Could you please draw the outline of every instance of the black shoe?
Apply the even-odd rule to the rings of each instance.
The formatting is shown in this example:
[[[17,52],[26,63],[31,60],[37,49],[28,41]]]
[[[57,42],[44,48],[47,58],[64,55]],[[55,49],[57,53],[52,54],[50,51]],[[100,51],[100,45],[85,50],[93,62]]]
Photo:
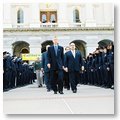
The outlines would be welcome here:
[[[73,90],[73,93],[76,93],[77,91],[78,90]]]
[[[67,88],[67,90],[70,90],[70,88]]]
[[[57,91],[54,91],[54,94],[57,94]]]
[[[50,89],[47,89],[47,92],[50,92]]]
[[[60,94],[64,94],[63,91],[59,91]]]
[[[42,84],[41,84],[37,87],[42,87]]]
[[[68,87],[64,86],[65,89]]]

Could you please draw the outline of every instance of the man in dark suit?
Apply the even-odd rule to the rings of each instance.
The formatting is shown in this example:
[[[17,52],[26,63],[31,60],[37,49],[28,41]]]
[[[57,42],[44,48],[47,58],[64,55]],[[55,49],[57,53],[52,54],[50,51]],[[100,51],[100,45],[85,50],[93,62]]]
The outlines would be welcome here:
[[[84,70],[84,66],[81,65],[83,65],[82,61],[83,62],[81,53],[79,52],[81,51],[75,50],[75,44],[74,43],[70,43],[70,46],[71,50],[70,51],[66,53],[65,62],[65,66],[64,66],[66,71],[69,72],[69,77],[71,88],[74,94],[75,93],[77,92],[77,85],[80,78],[80,71],[83,70]]]
[[[58,94],[57,93],[58,90],[60,94],[63,94],[63,62],[64,56],[63,47],[58,45],[58,39],[56,38],[54,38],[53,43],[54,43],[53,46],[49,47],[48,50],[48,63],[47,65],[50,70],[50,76],[51,86],[54,92],[54,94]],[[57,86],[58,83],[58,88]]]
[[[44,73],[44,78],[47,90],[49,92],[51,88],[50,83],[50,70],[47,65],[48,63],[48,49],[50,46],[51,45],[47,45],[46,48],[46,52],[42,53],[42,68],[41,69]]]
[[[64,70],[64,81],[63,79],[64,83],[64,88],[67,88],[65,89],[70,90],[70,86],[69,77],[69,73]],[[70,52],[70,47],[68,45],[65,49],[64,59],[65,61],[66,54],[69,50]],[[64,61],[64,63],[65,63],[65,62]]]

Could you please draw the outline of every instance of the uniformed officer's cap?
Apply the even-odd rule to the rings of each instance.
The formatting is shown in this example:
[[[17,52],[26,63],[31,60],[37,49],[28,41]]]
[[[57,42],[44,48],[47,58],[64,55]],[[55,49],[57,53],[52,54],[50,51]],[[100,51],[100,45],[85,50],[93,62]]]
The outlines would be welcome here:
[[[4,55],[8,52],[6,51],[4,51],[3,54]]]
[[[99,50],[99,48],[96,48],[96,50]]]
[[[100,49],[104,49],[103,45],[101,48],[100,46]]]

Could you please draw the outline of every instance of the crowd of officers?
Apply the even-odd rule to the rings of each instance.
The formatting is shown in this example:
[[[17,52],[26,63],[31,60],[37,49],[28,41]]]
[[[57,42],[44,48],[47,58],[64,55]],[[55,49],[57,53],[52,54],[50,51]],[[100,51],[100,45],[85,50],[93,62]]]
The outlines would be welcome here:
[[[9,52],[5,51],[4,53],[3,51],[3,91],[7,91],[14,88],[19,87],[26,85],[31,84],[34,82],[35,77],[34,72],[34,68],[33,66],[28,64],[27,62],[23,62],[21,58],[20,57],[12,56],[11,55]]]
[[[80,77],[79,84],[91,85],[108,88],[114,89],[114,47],[113,43],[110,43],[109,45],[102,47],[98,47],[93,53],[89,53],[89,55],[85,58],[84,56],[83,61],[84,70],[81,70],[80,73]],[[3,52],[3,91],[18,87],[26,85],[31,84],[35,81],[36,77],[36,75],[34,72],[34,66],[22,61],[21,57],[11,56],[10,53],[5,51],[6,52]],[[66,89],[70,90],[70,84],[68,72],[64,71],[64,75],[63,84]],[[67,47],[66,46],[65,50],[67,53],[70,49],[71,48]],[[46,79],[45,81],[46,87],[48,87],[48,85],[46,83]],[[49,92],[51,90],[47,88]],[[43,79],[45,77],[44,75]],[[44,73],[45,75],[45,72]]]
[[[89,85],[93,85],[101,87],[114,89],[114,47],[113,43],[108,44],[110,45],[104,47],[100,47],[96,48],[96,50],[92,53],[88,53],[90,54],[86,57],[88,58],[83,58],[83,62],[84,70],[80,72],[80,79],[79,83],[82,84]],[[69,89],[69,82],[68,77],[65,77],[64,82],[64,87]]]

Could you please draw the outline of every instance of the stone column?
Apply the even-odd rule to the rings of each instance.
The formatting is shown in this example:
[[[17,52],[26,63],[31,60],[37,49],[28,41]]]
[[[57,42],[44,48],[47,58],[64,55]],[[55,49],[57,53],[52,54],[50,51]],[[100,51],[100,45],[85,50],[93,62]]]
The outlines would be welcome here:
[[[70,28],[73,23],[73,7],[71,5],[70,8],[69,6],[67,10],[69,11],[68,18],[68,24]]]
[[[93,5],[91,3],[87,3],[86,6],[86,22],[85,26],[88,27],[96,27],[96,25],[93,14]]]
[[[114,12],[113,5],[110,3],[104,3],[104,24],[107,26],[112,25],[114,18]],[[113,20],[112,21],[112,19],[113,19]]]
[[[80,21],[81,21],[83,28],[85,25],[85,15],[86,17],[85,12],[85,4],[81,4],[80,6],[80,10],[79,11],[80,14],[79,18],[80,16]]]
[[[12,45],[10,46],[3,46],[3,51],[6,51],[10,53],[12,57],[13,53]]]
[[[38,45],[34,44],[36,45],[31,44],[29,45],[30,51],[30,53],[33,54],[40,54],[41,52],[41,45],[40,44]]]
[[[4,35],[3,38],[3,51],[7,51],[8,52],[12,55],[13,55],[13,47],[12,42],[13,44],[12,40],[15,38],[11,37],[8,33],[8,35]]]
[[[61,27],[68,27],[67,14],[67,4],[65,3],[61,3],[59,4],[58,15],[57,13],[58,17],[58,26]]]
[[[13,46],[10,44],[6,44],[8,45],[3,44],[3,51],[7,51],[8,52],[12,55],[13,55]]]
[[[98,37],[96,36],[90,36],[86,37],[86,44],[87,42],[86,47],[86,57],[89,53],[93,53],[96,49],[98,46]]]
[[[39,4],[37,3],[32,3],[31,7],[29,8],[31,8],[30,13],[31,11],[31,16],[30,27],[40,27],[40,15]]]
[[[9,3],[5,3],[3,7],[3,24],[4,22],[3,28],[11,28],[12,27],[11,20],[11,4]]]
[[[104,21],[104,14],[103,10],[104,11],[102,2],[101,4],[99,3],[100,4],[96,3],[94,5],[93,3],[94,14],[94,18],[96,22],[96,26],[98,26],[98,27],[103,25]]]
[[[93,53],[96,49],[98,46],[98,44],[93,44],[87,43],[86,48],[86,56],[90,54],[88,53]]]

